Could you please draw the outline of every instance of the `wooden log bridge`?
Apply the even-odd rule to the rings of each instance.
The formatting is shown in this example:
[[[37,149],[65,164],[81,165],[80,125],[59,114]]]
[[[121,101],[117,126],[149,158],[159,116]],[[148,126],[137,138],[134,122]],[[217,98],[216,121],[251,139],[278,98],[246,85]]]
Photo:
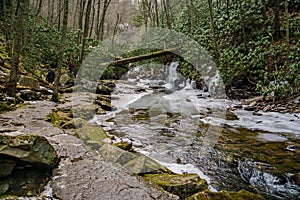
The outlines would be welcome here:
[[[110,62],[102,63],[101,66],[112,65],[124,66],[125,65],[131,63],[140,61],[145,60],[162,56],[169,55],[177,55],[173,52],[179,49],[177,48],[169,48],[171,49],[166,49],[153,52],[146,54],[141,55],[127,58],[120,59]]]

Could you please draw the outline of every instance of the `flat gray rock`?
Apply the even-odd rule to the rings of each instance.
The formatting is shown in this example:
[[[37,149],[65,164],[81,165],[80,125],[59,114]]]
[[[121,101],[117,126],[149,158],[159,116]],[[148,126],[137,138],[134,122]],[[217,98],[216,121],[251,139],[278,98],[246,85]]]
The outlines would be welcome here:
[[[69,130],[64,131],[45,121],[46,116],[58,105],[48,101],[37,101],[21,109],[8,113],[2,114],[0,118],[0,131],[4,134],[26,134],[37,133],[47,138],[47,139],[54,148],[61,159],[57,168],[53,172],[53,176],[50,181],[50,185],[52,189],[52,193],[49,199],[55,197],[61,199],[99,199],[103,200],[107,199],[114,200],[121,199],[123,200],[128,199],[132,200],[139,199],[147,200],[148,199],[178,199],[178,197],[164,191],[149,183],[147,183],[139,177],[128,174],[122,167],[116,164],[104,161],[103,158],[86,146],[83,141],[73,136],[73,132]],[[42,197],[35,197],[38,199]],[[63,107],[63,105],[58,106]]]

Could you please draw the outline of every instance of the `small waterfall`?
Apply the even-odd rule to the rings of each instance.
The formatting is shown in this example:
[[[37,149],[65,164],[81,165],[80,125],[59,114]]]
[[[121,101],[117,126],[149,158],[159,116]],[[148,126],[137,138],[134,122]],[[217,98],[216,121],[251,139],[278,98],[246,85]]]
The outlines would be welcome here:
[[[180,64],[177,62],[172,62],[169,67],[169,74],[166,81],[167,81],[166,88],[169,91],[174,91],[176,87],[176,80],[178,80],[177,67]]]

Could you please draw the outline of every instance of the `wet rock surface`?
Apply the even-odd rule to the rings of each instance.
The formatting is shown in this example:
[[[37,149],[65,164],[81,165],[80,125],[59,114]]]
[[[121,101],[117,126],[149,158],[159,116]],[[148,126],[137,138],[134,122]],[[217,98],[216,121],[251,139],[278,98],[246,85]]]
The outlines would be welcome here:
[[[49,143],[46,138],[36,135],[19,135],[13,136],[2,134],[0,134],[0,155],[2,158],[7,157],[11,158],[17,161],[21,161],[38,165],[44,166],[49,168],[53,168],[58,162],[58,158],[55,150]]]
[[[178,196],[182,199],[183,199],[196,193],[208,189],[208,185],[206,181],[202,179],[196,174],[145,174],[145,179],[153,182],[164,188],[166,190],[173,194],[179,195]]]
[[[217,200],[263,200],[264,198],[259,195],[253,194],[249,192],[242,190],[238,192],[229,192],[225,191],[217,192],[210,192],[208,191],[204,192],[200,192],[192,196],[187,198],[187,200],[208,200],[212,199]]]
[[[1,115],[0,128],[0,132],[4,135],[17,135],[22,134],[29,135],[35,133],[46,138],[56,151],[61,160],[60,161],[57,168],[54,170],[50,182],[53,192],[47,196],[50,198],[69,199],[178,199],[178,197],[170,194],[160,189],[156,186],[147,184],[142,180],[125,172],[120,165],[104,161],[102,156],[100,156],[94,151],[87,147],[82,140],[74,136],[75,133],[69,129],[65,131],[45,121],[47,117],[57,105],[48,101],[31,102],[31,103],[22,109],[7,113]],[[39,183],[39,187],[35,186],[40,192],[44,190],[44,187],[50,175],[42,178]],[[18,193],[24,196],[36,196],[40,194],[27,188],[26,192]],[[4,194],[7,189],[7,184],[1,184],[0,189]],[[35,170],[28,168],[28,176],[32,176]],[[17,179],[20,179],[17,173],[14,173]],[[65,107],[68,107],[67,99]],[[62,109],[64,106],[60,105]]]

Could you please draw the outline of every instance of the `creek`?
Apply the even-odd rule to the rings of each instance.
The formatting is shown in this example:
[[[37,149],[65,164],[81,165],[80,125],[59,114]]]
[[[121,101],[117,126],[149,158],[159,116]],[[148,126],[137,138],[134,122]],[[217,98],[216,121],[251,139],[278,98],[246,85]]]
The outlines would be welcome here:
[[[299,114],[286,114],[271,112],[259,112],[254,115],[252,112],[241,109],[227,109],[236,105],[240,105],[240,102],[223,98],[213,98],[206,92],[195,88],[195,83],[178,75],[176,71],[177,63],[173,63],[169,66],[155,66],[145,65],[137,67],[131,70],[118,81],[112,95],[112,105],[115,109],[102,115],[96,115],[93,120],[100,125],[117,141],[126,141],[132,143],[135,150],[140,152],[156,160],[177,173],[197,173],[201,178],[205,178],[208,182],[212,191],[226,190],[237,191],[241,189],[260,193],[268,199],[299,199],[300,193],[300,187],[295,184],[292,178],[294,174],[300,171],[300,137]]]

